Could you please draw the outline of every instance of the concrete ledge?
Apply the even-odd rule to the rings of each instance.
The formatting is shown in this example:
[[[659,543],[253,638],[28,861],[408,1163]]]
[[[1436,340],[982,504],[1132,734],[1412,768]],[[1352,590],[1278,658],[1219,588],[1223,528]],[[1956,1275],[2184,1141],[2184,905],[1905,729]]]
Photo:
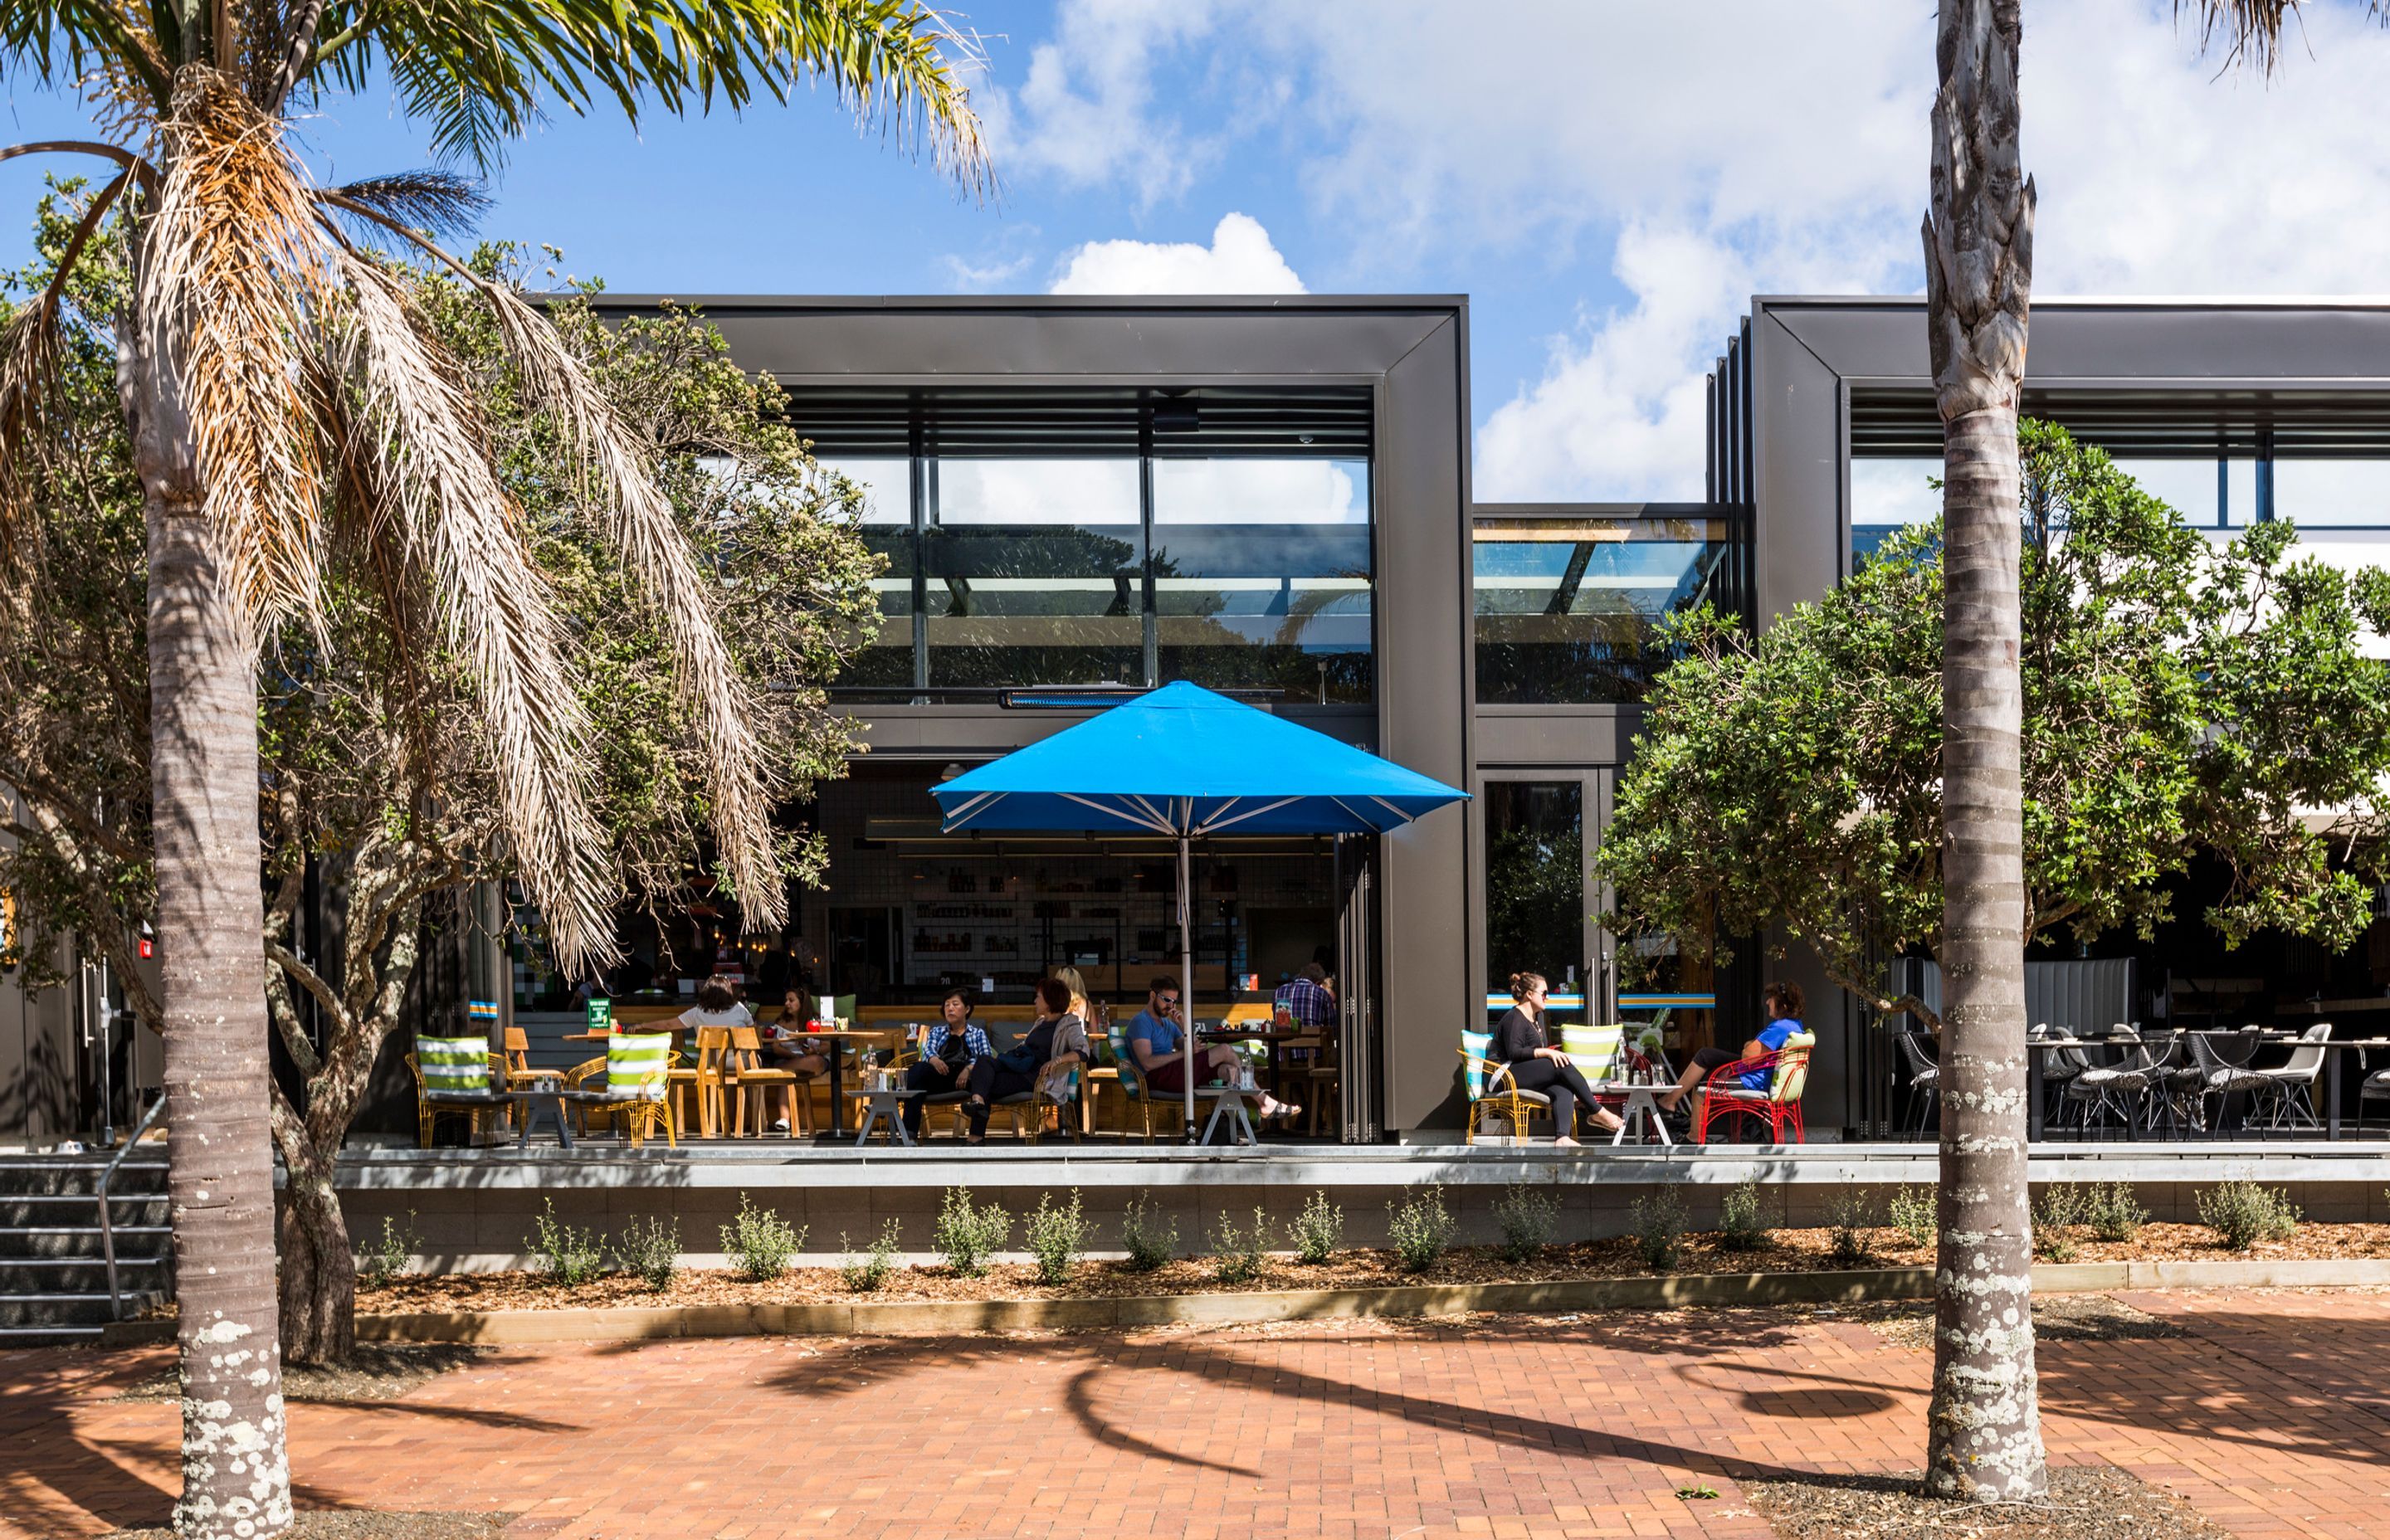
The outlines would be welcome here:
[[[364,1341],[506,1344],[782,1334],[944,1335],[1007,1329],[1063,1329],[1507,1312],[1524,1313],[1855,1303],[1925,1299],[1932,1294],[1932,1269],[1908,1267],[1808,1273],[1646,1277],[1550,1282],[1146,1296],[1051,1301],[906,1302],[360,1315],[357,1336]],[[2132,1289],[2390,1286],[2390,1262],[2369,1260],[2261,1261],[2037,1264],[2034,1288],[2050,1293]]]

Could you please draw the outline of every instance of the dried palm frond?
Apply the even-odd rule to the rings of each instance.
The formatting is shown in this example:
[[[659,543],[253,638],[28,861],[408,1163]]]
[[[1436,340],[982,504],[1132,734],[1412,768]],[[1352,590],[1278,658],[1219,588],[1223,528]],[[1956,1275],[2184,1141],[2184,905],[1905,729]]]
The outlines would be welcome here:
[[[337,199],[359,205],[398,224],[439,234],[468,233],[487,211],[492,201],[480,183],[454,173],[433,170],[417,170],[366,179],[327,190],[327,200]]]
[[[750,725],[756,717],[753,699],[713,621],[721,595],[702,573],[670,498],[656,482],[649,446],[620,415],[551,324],[508,285],[482,283],[532,405],[546,412],[559,427],[604,520],[610,543],[652,608],[672,650],[677,692],[701,740],[716,842],[751,930],[776,928],[786,919],[786,897],[770,816],[773,799],[765,778],[765,755]]]
[[[168,170],[150,230],[137,302],[146,324],[167,339],[206,489],[205,508],[231,602],[253,636],[284,614],[318,615],[323,548],[321,470],[315,430],[318,415],[302,346],[310,308],[325,303],[329,250],[311,195],[284,147],[280,122],[258,113],[229,78],[212,70],[189,67],[177,75],[173,112],[161,129],[169,145]]]
[[[443,631],[471,669],[493,754],[503,815],[520,873],[546,918],[559,962],[570,975],[614,960],[610,905],[614,887],[602,830],[590,810],[587,724],[568,674],[553,597],[526,544],[520,509],[500,481],[471,391],[424,327],[397,278],[345,249],[335,255],[349,302],[328,327],[328,353],[358,408],[360,435],[351,443],[408,558],[427,571]]]

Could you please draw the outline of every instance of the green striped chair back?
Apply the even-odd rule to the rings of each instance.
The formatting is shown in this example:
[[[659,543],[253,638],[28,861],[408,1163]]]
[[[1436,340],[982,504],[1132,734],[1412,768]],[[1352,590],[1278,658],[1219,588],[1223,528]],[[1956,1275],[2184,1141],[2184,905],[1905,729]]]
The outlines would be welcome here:
[[[1566,1025],[1560,1028],[1561,1046],[1587,1081],[1598,1082],[1613,1077],[1624,1029],[1620,1024],[1595,1024],[1591,1025]]]
[[[618,1098],[634,1092],[638,1099],[662,1101],[666,1095],[672,1036],[668,1033],[637,1034],[617,1033],[609,1040],[607,1061],[607,1086],[610,1096]]]
[[[1124,1023],[1115,1023],[1110,1027],[1107,1035],[1114,1064],[1118,1072],[1118,1082],[1126,1097],[1140,1097],[1144,1093],[1134,1051],[1128,1046]]]
[[[418,1037],[417,1045],[418,1068],[426,1093],[453,1093],[485,1094],[490,1090],[489,1041],[486,1036],[453,1037]]]

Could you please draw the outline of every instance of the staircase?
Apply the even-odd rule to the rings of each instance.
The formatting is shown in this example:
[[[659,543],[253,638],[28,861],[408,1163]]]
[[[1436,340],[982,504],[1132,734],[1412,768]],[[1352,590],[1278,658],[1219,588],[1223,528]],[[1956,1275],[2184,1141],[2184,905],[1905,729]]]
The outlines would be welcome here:
[[[110,1157],[103,1154],[0,1157],[0,1348],[60,1345],[96,1340],[112,1315],[96,1195]],[[120,1164],[109,1187],[119,1286],[128,1317],[163,1295],[168,1284],[171,1238],[163,1144],[143,1146]]]

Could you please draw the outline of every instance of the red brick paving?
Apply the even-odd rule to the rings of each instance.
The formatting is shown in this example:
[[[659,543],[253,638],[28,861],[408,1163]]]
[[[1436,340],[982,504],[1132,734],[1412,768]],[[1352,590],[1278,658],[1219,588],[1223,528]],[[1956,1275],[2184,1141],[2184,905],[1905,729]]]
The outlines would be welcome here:
[[[1734,1479],[1780,1471],[1883,1471],[1918,1464],[1928,1356],[1830,1315],[1692,1313],[1422,1324],[1373,1322],[1182,1332],[891,1341],[765,1339],[513,1350],[384,1405],[291,1408],[292,1461],[304,1505],[520,1510],[513,1534],[572,1540],[642,1536],[775,1540],[943,1536],[1201,1540],[1541,1540],[1548,1535],[1766,1540]],[[2383,1293],[2246,1292],[2128,1296],[2191,1330],[2181,1339],[2042,1344],[2046,1435],[2054,1460],[2114,1463],[2184,1494],[2215,1521],[2251,1538],[2390,1536],[2390,1393],[2379,1372],[2390,1337]],[[173,1480],[173,1407],[105,1399],[163,1361],[149,1354],[0,1354],[0,1537],[63,1536],[163,1521]],[[1716,1500],[1680,1501],[1674,1490],[1693,1482],[1717,1488]]]

